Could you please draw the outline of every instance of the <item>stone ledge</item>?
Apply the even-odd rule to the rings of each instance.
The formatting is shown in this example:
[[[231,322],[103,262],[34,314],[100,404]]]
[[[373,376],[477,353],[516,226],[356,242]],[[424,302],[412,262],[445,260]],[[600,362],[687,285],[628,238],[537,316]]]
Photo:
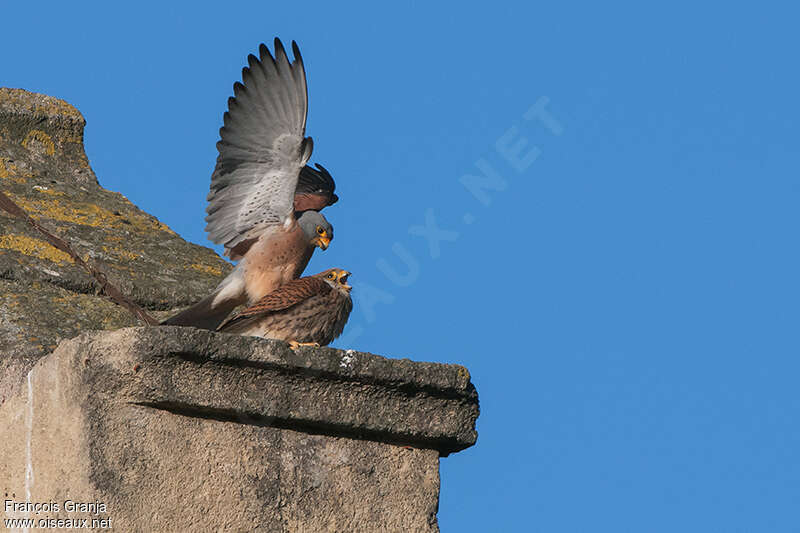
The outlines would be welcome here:
[[[0,424],[5,433],[0,445],[0,492],[14,502],[103,502],[99,516],[60,509],[46,515],[47,519],[107,518],[121,531],[264,531],[280,533],[299,531],[391,531],[438,532],[439,457],[475,443],[478,397],[466,370],[459,366],[392,360],[365,353],[313,347],[293,352],[282,342],[210,333],[189,328],[157,327],[87,333],[60,344],[54,353],[40,359],[24,381],[0,407]],[[22,507],[0,512],[6,518],[44,518]]]
[[[63,351],[81,360],[71,362],[77,376],[93,394],[113,396],[115,400],[190,416],[302,431],[306,433],[371,440],[437,450],[442,456],[474,445],[477,437],[475,425],[479,410],[477,393],[465,368],[460,366],[389,359],[368,353],[324,348],[302,348],[294,352],[284,342],[214,333],[195,329],[163,326],[154,328],[129,328],[111,332],[86,334],[67,342],[71,349]]]

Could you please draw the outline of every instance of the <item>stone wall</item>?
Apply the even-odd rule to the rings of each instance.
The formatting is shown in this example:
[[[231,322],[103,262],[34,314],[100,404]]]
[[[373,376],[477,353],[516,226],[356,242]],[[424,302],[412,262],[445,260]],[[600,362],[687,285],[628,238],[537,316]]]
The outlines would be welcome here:
[[[6,511],[6,518],[60,519],[110,519],[112,527],[126,531],[311,531],[438,531],[436,517],[439,489],[438,458],[474,444],[478,399],[465,367],[393,360],[366,353],[325,348],[303,348],[294,353],[284,342],[219,334],[189,328],[145,327],[85,334],[64,343],[32,369],[23,384],[0,409],[0,426],[5,432],[0,444],[0,489],[14,502],[58,502],[59,512]],[[63,501],[101,502],[104,512],[66,512]]]

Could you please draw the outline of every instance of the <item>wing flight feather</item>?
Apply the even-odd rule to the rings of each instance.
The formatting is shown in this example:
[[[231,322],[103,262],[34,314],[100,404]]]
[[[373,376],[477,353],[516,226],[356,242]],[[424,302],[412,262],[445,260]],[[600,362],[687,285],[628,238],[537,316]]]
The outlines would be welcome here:
[[[248,66],[243,69],[242,82],[234,83],[234,96],[228,100],[228,110],[224,115],[217,148],[219,153],[211,181],[206,217],[209,239],[230,249],[268,226],[283,224],[293,213],[294,197],[300,171],[310,158],[313,145],[310,138],[305,137],[308,103],[306,79],[302,58],[296,44],[292,43],[294,61],[290,62],[281,42],[276,38],[274,58],[265,45],[259,47],[259,57],[248,56]]]

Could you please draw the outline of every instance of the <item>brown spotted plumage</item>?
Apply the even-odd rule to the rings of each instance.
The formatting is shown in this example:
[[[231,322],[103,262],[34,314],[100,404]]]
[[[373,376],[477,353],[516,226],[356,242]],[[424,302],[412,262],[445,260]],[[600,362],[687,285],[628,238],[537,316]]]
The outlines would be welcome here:
[[[289,342],[294,346],[304,344],[327,345],[341,334],[352,309],[351,286],[346,283],[350,273],[341,269],[330,269],[316,275],[289,281],[230,319],[222,323],[218,331],[283,340]]]

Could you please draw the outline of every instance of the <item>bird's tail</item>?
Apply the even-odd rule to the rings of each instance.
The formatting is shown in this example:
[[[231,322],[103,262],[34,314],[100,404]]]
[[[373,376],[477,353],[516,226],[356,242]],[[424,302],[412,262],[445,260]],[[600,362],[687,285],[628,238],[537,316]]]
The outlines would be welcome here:
[[[160,323],[163,325],[190,326],[214,331],[223,321],[238,305],[246,303],[247,299],[241,269],[237,266],[217,287],[212,293],[187,309]]]

